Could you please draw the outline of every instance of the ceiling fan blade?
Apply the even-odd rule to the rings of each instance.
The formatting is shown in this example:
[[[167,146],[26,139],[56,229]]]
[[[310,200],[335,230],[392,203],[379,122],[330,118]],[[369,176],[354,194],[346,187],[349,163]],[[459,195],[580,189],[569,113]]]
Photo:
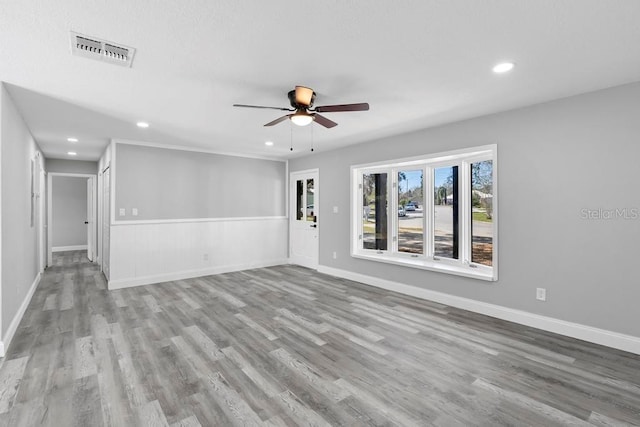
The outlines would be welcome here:
[[[315,113],[316,114],[313,114],[315,122],[325,127],[326,128],[332,128],[338,125],[337,123],[319,114]]]
[[[313,98],[313,89],[307,87],[301,86],[295,86],[295,99],[297,103],[301,105],[310,106]]]
[[[292,116],[290,115],[285,115],[264,125],[265,127],[268,126],[273,126],[286,120],[290,118]]]
[[[369,111],[369,103],[357,103],[355,104],[330,105],[326,106],[319,106],[314,109],[314,111],[321,112],[338,112],[361,111]]]
[[[276,107],[264,106],[251,105],[241,104],[233,104],[234,107],[252,108],[265,109],[272,109],[284,111],[294,111],[294,110],[287,108]]]

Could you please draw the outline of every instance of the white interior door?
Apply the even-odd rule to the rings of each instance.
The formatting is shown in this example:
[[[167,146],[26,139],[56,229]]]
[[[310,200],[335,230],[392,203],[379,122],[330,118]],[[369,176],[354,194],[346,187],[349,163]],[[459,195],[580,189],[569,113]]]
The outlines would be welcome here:
[[[103,211],[102,220],[102,270],[108,281],[110,274],[110,254],[109,250],[110,244],[110,171],[108,168],[103,174],[102,182],[103,182],[102,196],[103,200],[102,207]]]
[[[319,216],[319,190],[318,169],[309,171],[295,172],[290,174],[290,259],[291,263],[314,269],[318,268],[319,246],[319,229],[320,225]]]

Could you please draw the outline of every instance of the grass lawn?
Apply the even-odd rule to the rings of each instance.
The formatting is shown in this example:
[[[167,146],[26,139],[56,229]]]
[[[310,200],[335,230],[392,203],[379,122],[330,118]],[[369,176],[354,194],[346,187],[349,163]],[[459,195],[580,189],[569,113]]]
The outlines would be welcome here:
[[[492,219],[487,217],[486,213],[484,212],[472,212],[472,220],[477,221],[488,222],[492,222]]]

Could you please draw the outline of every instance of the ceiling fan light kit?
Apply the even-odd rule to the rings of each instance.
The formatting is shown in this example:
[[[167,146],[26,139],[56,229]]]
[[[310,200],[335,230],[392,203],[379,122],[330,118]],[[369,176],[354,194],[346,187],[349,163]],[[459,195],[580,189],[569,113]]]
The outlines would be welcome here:
[[[321,106],[313,108],[316,94],[311,88],[300,86],[296,86],[294,90],[288,92],[288,99],[292,108],[273,107],[242,104],[233,104],[234,107],[272,109],[293,112],[293,114],[288,114],[263,125],[266,126],[273,126],[288,119],[293,123],[299,126],[305,126],[315,122],[326,128],[331,128],[337,126],[337,123],[319,114],[321,112],[337,112],[360,111],[365,111],[369,110],[369,103],[348,104]]]
[[[295,114],[291,115],[290,114],[290,119],[295,125],[300,126],[306,126],[310,124],[314,119],[313,115],[310,114],[303,110],[298,110]]]

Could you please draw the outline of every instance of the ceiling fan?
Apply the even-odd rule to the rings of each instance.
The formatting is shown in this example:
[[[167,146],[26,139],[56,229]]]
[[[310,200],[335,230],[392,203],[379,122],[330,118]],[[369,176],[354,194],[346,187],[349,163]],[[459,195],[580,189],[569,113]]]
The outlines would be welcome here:
[[[239,104],[232,104],[235,107],[270,109],[293,112],[293,114],[288,114],[270,122],[263,126],[272,126],[289,119],[295,124],[299,126],[305,126],[314,121],[319,124],[327,128],[337,127],[337,123],[319,114],[321,112],[336,112],[365,111],[369,110],[369,103],[363,103],[319,106],[313,107],[316,95],[312,88],[301,86],[296,86],[294,90],[288,92],[288,98],[292,108],[286,108],[262,106]]]

